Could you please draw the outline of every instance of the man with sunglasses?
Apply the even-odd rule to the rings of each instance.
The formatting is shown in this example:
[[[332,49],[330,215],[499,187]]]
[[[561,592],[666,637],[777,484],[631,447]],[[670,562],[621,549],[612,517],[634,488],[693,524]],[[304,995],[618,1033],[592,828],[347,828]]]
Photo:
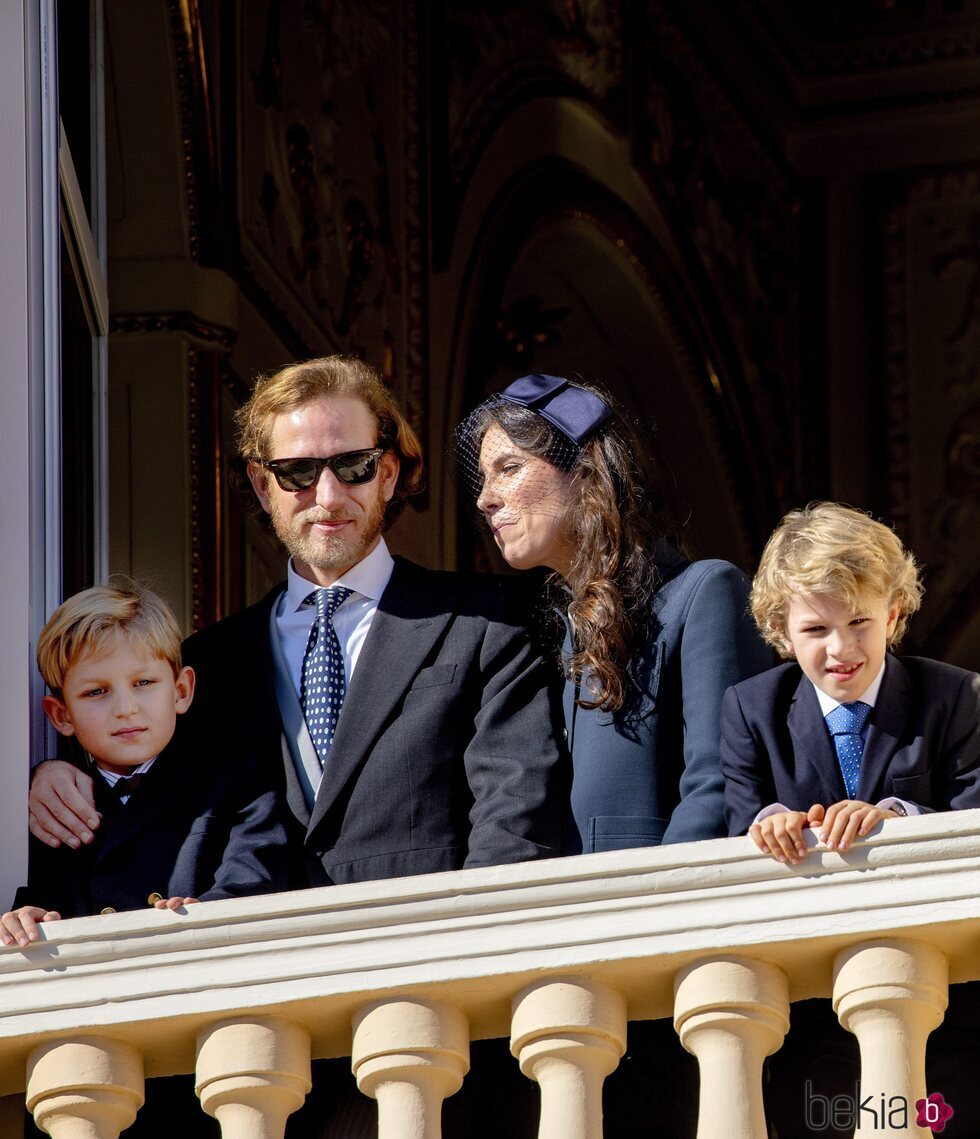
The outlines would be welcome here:
[[[390,555],[381,533],[422,483],[421,445],[378,375],[358,360],[330,357],[293,365],[261,379],[238,417],[241,450],[255,494],[290,556],[286,581],[259,603],[190,637],[184,655],[199,677],[192,726],[215,748],[268,756],[270,776],[289,805],[291,880],[293,887],[375,879],[552,856],[559,852],[562,780],[547,687],[550,672],[524,628],[530,603],[521,585],[509,580],[431,571]],[[61,763],[43,764],[31,796],[31,830],[44,841],[89,841],[96,818],[87,800],[84,777]]]

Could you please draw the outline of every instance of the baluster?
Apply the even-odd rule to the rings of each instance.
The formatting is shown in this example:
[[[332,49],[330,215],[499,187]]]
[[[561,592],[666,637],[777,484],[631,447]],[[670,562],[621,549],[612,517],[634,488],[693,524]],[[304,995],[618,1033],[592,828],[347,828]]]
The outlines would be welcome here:
[[[789,1024],[788,984],[784,973],[773,965],[746,958],[724,957],[694,963],[681,970],[675,981],[675,1027],[685,1048],[697,1057],[700,1073],[698,1139],[765,1139],[767,1133],[762,1094],[762,1067],[764,1059],[781,1045]]]
[[[441,1001],[394,999],[373,1002],[358,1011],[353,1018],[352,1066],[360,1091],[378,1100],[378,1139],[440,1139],[442,1100],[459,1090],[469,1066],[469,1028],[467,1018],[454,1006]]]
[[[116,1040],[94,1036],[50,1041],[34,1049],[28,1058],[27,1108],[33,1115],[38,1127],[56,1139],[117,1139],[121,1130],[130,1127],[144,1101],[143,1057],[131,1046]]]
[[[522,1072],[539,1083],[542,1095],[538,1139],[599,1139],[602,1135],[602,1088],[605,1077],[615,1069],[625,1049],[627,1020],[625,1001],[621,994],[603,984],[579,978],[551,980],[530,986],[517,995],[513,1003],[511,1050],[518,1057]]]
[[[281,1139],[288,1116],[302,1105],[311,1087],[310,1056],[310,1035],[305,1027],[283,1019],[271,1017],[222,1021],[199,1033],[197,1045],[196,1089],[205,1111],[219,1121],[224,1139]]]
[[[928,1034],[941,1023],[948,997],[948,969],[946,957],[932,945],[910,940],[895,939],[861,944],[840,952],[834,963],[834,1007],[843,1026],[857,1037],[861,1055],[861,1102],[869,1097],[880,1127],[875,1130],[875,1115],[868,1111],[859,1111],[855,1137],[882,1133],[884,1113],[888,1136],[921,1136],[924,1132],[915,1125],[917,1114],[914,1104],[926,1095],[925,1056]]]

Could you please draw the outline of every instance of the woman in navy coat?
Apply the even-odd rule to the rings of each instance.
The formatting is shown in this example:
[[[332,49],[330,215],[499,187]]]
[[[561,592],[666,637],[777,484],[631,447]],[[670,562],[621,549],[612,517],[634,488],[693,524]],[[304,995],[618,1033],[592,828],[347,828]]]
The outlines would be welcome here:
[[[565,831],[567,854],[689,841],[726,835],[719,746],[721,701],[727,687],[772,665],[747,611],[748,581],[732,564],[717,560],[690,562],[661,537],[640,463],[641,450],[632,429],[603,392],[555,376],[533,375],[521,378],[477,408],[458,430],[461,467],[502,555],[516,570],[547,566],[550,605],[559,615],[566,729],[572,759],[571,820]]]

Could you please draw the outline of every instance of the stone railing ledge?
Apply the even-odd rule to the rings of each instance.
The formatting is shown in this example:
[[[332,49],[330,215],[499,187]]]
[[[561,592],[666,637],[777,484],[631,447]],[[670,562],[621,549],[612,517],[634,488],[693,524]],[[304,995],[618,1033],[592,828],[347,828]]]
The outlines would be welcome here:
[[[148,1076],[192,1068],[187,1042],[214,1020],[241,1014],[288,1017],[311,1026],[314,1057],[351,1052],[350,1017],[369,1000],[392,993],[449,1001],[469,1018],[473,1037],[508,1034],[512,994],[549,976],[583,976],[626,994],[631,1019],[672,1015],[674,976],[689,963],[720,954],[736,954],[777,966],[789,976],[789,999],[831,994],[834,957],[842,950],[871,937],[923,938],[942,945],[954,981],[980,976],[980,810],[890,821],[846,856],[814,849],[802,867],[785,867],[758,853],[747,838],[617,852],[201,904],[181,914],[151,910],[67,921],[46,927],[44,942],[28,950],[0,949],[0,1094],[22,1090],[23,1057],[44,1038],[79,1032],[154,1043]]]

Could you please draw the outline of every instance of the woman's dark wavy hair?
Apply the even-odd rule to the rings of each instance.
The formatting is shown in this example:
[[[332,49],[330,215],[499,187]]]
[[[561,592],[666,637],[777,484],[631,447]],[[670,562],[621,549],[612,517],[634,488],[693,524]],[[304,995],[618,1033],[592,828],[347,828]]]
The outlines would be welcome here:
[[[652,547],[665,534],[659,502],[651,492],[651,482],[636,431],[604,390],[577,382],[615,408],[616,415],[579,449],[535,412],[503,401],[488,405],[475,442],[477,450],[490,423],[497,423],[518,447],[572,473],[572,502],[566,516],[574,538],[575,557],[565,577],[554,572],[548,579],[549,599],[557,606],[566,604],[573,635],[573,652],[562,660],[566,674],[582,686],[578,705],[614,713],[628,707],[634,692],[629,673],[629,662],[641,652],[651,633],[650,602],[659,581]]]

